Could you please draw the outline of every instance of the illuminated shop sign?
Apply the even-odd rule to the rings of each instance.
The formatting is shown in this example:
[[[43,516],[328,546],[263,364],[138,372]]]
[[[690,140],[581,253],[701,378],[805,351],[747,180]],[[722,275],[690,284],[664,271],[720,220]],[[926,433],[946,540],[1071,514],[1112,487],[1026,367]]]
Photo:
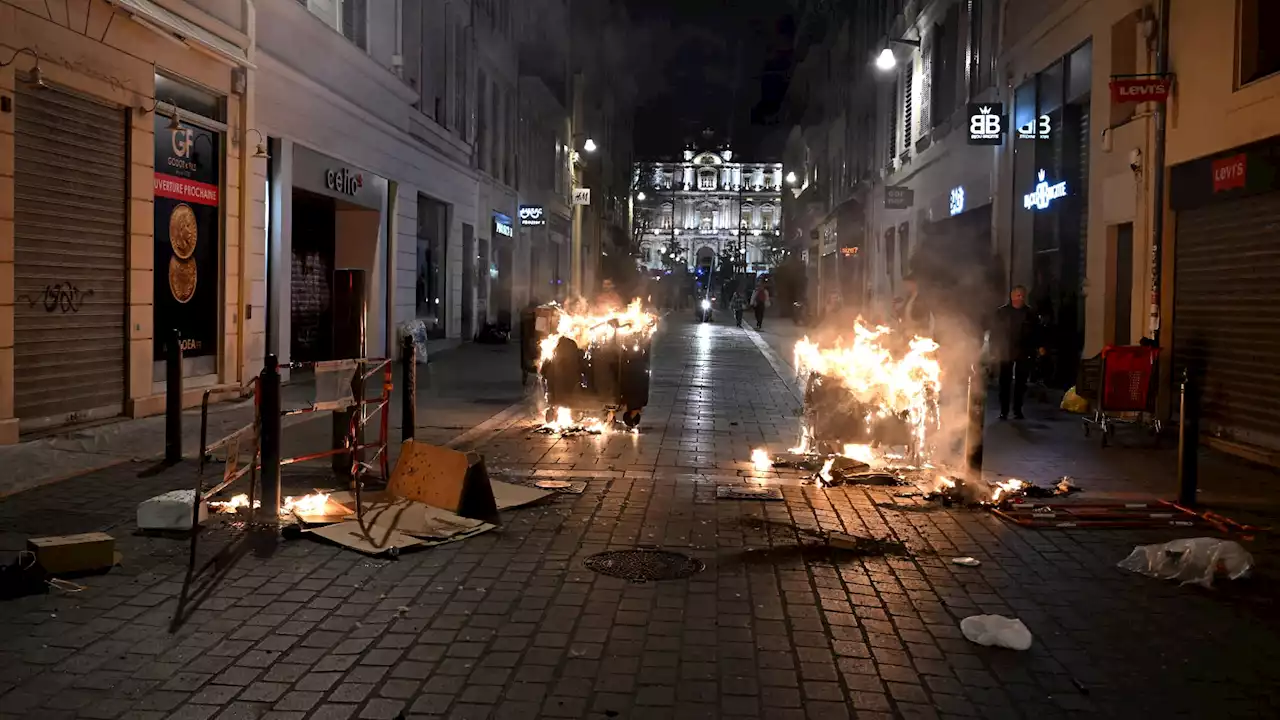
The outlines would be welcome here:
[[[521,206],[519,212],[520,224],[523,226],[541,226],[546,224],[544,208],[541,206]]]
[[[1029,210],[1047,210],[1054,201],[1067,195],[1067,183],[1063,181],[1052,184],[1046,180],[1046,171],[1042,169],[1038,174],[1038,181],[1033,192],[1024,195],[1024,207]]]
[[[1004,127],[1003,105],[999,103],[988,103],[986,104],[970,104],[968,108],[969,122],[968,126],[969,132],[968,143],[975,145],[1001,145],[1003,141]]]
[[[1036,120],[1032,120],[1023,125],[1018,128],[1018,135],[1019,139],[1045,140],[1050,138],[1051,132],[1051,118],[1047,115],[1042,115]]]
[[[511,237],[515,236],[511,218],[501,213],[494,213],[493,220],[495,233],[502,236]]]
[[[960,214],[965,210],[965,192],[963,186],[954,188],[950,191],[949,202],[949,215],[954,216]]]

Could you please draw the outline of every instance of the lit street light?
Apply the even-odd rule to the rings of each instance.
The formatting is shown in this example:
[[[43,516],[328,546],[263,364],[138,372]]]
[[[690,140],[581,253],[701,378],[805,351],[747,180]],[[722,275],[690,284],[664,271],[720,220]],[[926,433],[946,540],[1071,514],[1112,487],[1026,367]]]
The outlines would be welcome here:
[[[797,177],[794,172],[788,172],[785,178],[786,183],[789,185],[794,185],[797,181]]]
[[[896,58],[892,50],[886,47],[882,51],[876,60],[876,64],[877,68],[883,71],[888,71],[893,69],[896,65]]]
[[[596,152],[597,146],[593,139],[587,138],[583,146],[585,152],[591,153]]]
[[[636,199],[641,202],[645,201],[646,199],[646,194],[643,192],[638,193],[638,194]]]

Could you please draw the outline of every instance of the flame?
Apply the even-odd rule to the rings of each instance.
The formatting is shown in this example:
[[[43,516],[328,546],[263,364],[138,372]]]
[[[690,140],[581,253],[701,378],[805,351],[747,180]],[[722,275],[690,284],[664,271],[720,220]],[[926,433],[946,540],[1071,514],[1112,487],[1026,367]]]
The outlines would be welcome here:
[[[555,419],[542,425],[541,429],[554,433],[567,433],[573,431],[581,431],[593,434],[606,434],[612,431],[611,424],[600,418],[584,418],[580,420],[575,420],[572,409],[566,407],[558,407],[555,412]]]
[[[224,513],[234,513],[238,512],[240,508],[248,508],[250,504],[249,499],[247,494],[239,494],[234,496],[227,501],[211,501],[207,503],[209,507],[217,512]],[[253,507],[256,508],[260,507],[260,502],[255,500]]]
[[[641,299],[635,298],[624,311],[611,311],[596,309],[574,312],[561,308],[558,314],[557,328],[540,342],[539,346],[541,362],[550,361],[554,356],[556,348],[561,338],[569,338],[581,349],[589,353],[592,346],[612,340],[616,337],[628,340],[636,340],[647,337],[653,333],[657,325],[657,317],[643,310]],[[638,348],[639,343],[634,341],[633,346]],[[578,310],[584,310],[580,302]]]
[[[835,461],[835,456],[831,457],[828,457],[818,475],[820,480],[824,483],[829,485],[833,483],[833,479],[831,474],[831,470]]]
[[[874,409],[868,421],[891,417],[903,418],[911,429],[917,453],[922,460],[927,459],[929,432],[937,422],[934,407],[940,388],[941,371],[936,355],[939,345],[930,338],[914,337],[909,341],[907,351],[896,357],[890,342],[892,331],[884,326],[869,327],[859,318],[855,324],[852,342],[847,344],[841,340],[833,347],[822,347],[805,337],[795,345],[795,367],[802,378],[814,373],[838,380],[851,396],[860,403]],[[885,453],[880,459],[870,447],[850,446],[844,449],[847,456],[870,464],[868,457],[878,460],[897,459],[903,456]],[[810,431],[805,427],[800,445],[806,449],[812,446]]]
[[[757,448],[752,451],[751,461],[755,471],[762,472],[766,472],[772,469],[772,460],[766,449],[762,448]]]
[[[841,456],[861,462],[873,467],[877,467],[884,464],[882,460],[870,445],[862,444],[845,444],[842,449]]]
[[[1028,483],[1017,479],[1011,479],[1007,481],[996,483],[992,490],[991,502],[997,502],[1003,493],[1013,493],[1022,490]]]
[[[280,509],[280,514],[285,515],[296,513],[302,515],[310,515],[321,514],[329,500],[331,494],[325,493],[316,493],[297,498],[291,497],[286,497]]]

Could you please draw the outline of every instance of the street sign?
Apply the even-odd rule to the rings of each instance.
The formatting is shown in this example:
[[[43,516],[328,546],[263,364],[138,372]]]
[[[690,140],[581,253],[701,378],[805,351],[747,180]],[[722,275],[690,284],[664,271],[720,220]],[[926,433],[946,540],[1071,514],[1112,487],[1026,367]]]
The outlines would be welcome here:
[[[573,190],[572,203],[575,206],[591,206],[591,190],[588,188],[578,188]]]
[[[1166,101],[1170,93],[1173,80],[1173,75],[1142,75],[1138,76],[1113,76],[1110,81],[1110,88],[1113,102],[1122,103],[1153,102],[1162,102]]]
[[[910,188],[906,186],[886,186],[885,191],[885,209],[892,210],[902,210],[911,208],[914,203],[914,191]]]
[[[1003,141],[1005,124],[1002,103],[968,104],[968,143],[974,145],[1001,145]]]

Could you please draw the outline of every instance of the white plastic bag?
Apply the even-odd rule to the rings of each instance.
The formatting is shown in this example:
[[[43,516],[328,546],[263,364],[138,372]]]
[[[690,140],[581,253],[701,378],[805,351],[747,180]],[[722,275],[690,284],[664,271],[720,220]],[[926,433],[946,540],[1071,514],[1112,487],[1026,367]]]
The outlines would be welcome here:
[[[1193,583],[1211,589],[1214,576],[1220,573],[1233,580],[1248,576],[1254,562],[1250,554],[1236,542],[1212,538],[1191,538],[1176,540],[1162,544],[1137,546],[1128,557],[1118,563],[1118,567],[1152,577],[1179,581],[1183,584]]]
[[[1032,636],[1028,628],[1018,619],[995,615],[978,615],[965,618],[960,623],[962,632],[968,640],[981,645],[1001,647],[1021,651],[1029,649],[1032,643]]]

